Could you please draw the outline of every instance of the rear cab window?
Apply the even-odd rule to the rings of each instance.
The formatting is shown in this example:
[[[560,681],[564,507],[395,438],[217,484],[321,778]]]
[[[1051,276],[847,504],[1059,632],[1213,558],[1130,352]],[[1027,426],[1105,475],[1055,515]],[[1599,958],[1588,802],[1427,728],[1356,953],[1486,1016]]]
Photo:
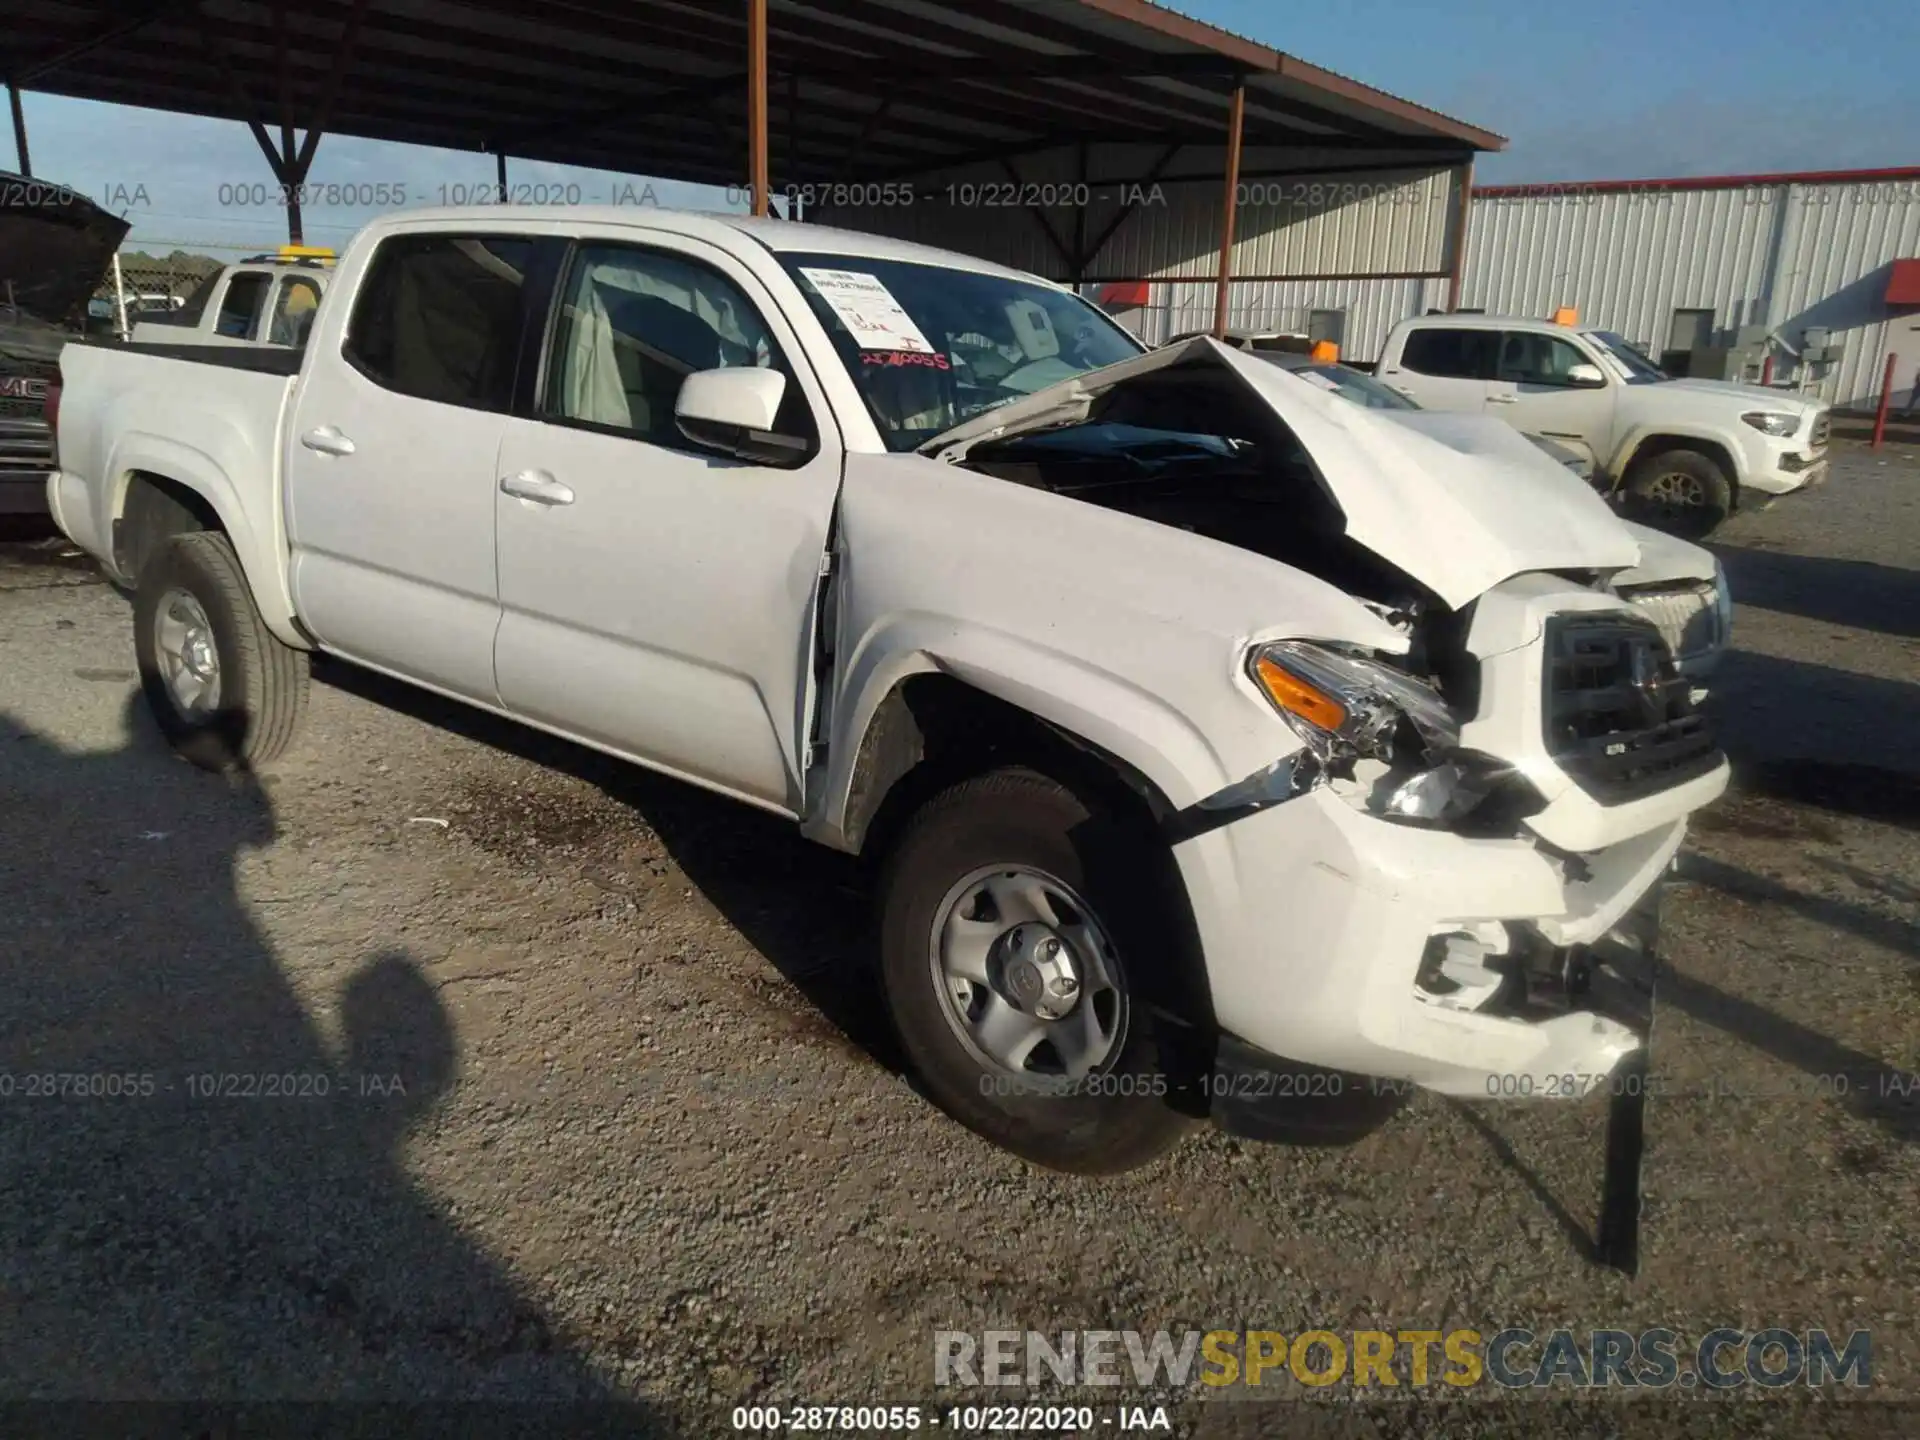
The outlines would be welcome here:
[[[1501,331],[1470,327],[1430,326],[1415,329],[1405,337],[1400,363],[1405,368],[1427,376],[1474,380],[1488,380],[1494,378]]]
[[[503,411],[510,409],[520,339],[526,278],[536,245],[535,237],[439,233],[394,235],[380,242],[355,295],[342,354],[357,371],[382,388],[412,397],[468,408]]]

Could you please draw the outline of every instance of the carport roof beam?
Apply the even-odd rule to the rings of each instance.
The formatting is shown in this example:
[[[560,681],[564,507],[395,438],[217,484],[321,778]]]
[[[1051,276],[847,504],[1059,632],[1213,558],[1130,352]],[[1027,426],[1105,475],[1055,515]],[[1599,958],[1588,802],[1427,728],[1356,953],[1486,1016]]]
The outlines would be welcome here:
[[[1337,152],[1363,164],[1371,152],[1459,157],[1505,146],[1502,137],[1142,0],[1050,0],[1044,7],[1003,0],[717,0],[571,0],[537,9],[515,0],[305,0],[284,10],[294,120],[312,120],[294,170],[321,132],[478,151],[497,141],[524,160],[589,166],[710,184],[737,184],[754,105],[703,119],[662,103],[677,90],[740,72],[757,11],[766,15],[766,68],[787,84],[782,124],[796,111],[808,132],[799,146],[781,145],[782,180],[804,184],[933,174],[971,156],[1008,156],[1043,136],[1066,144],[1124,138],[1152,144],[1217,144],[1235,74],[1242,78],[1243,140],[1250,156],[1284,150]],[[9,7],[8,47],[19,83],[49,93],[244,121],[266,118],[219,70],[272,76],[276,50],[274,0],[176,0],[130,8],[107,0],[44,0]],[[326,55],[361,12],[351,71],[335,75]],[[556,95],[579,114],[608,114],[589,127],[558,125]],[[210,64],[199,17],[223,39],[229,65]],[[883,97],[892,95],[883,123],[869,126]],[[861,174],[844,174],[850,149]]]

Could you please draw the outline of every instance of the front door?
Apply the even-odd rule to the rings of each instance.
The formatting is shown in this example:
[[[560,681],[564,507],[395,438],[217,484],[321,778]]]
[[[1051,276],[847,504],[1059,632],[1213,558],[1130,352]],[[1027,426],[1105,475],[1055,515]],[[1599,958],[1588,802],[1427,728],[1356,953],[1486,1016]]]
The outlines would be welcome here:
[[[1495,379],[1488,387],[1488,409],[1526,433],[1544,436],[1588,453],[1599,465],[1608,454],[1619,381],[1570,339],[1536,331],[1510,331],[1503,336]],[[1605,382],[1598,385],[1577,383],[1572,377],[1575,365],[1599,370]]]
[[[321,307],[315,353],[306,367],[287,444],[287,502],[296,611],[325,647],[355,660],[485,703],[497,703],[492,648],[499,615],[495,569],[495,467],[507,423],[533,239],[440,233],[395,235],[381,242],[347,308]]]
[[[582,241],[569,257],[534,417],[511,421],[495,469],[501,621],[494,657],[502,703],[516,713],[668,771],[793,814],[801,810],[817,592],[842,468],[837,429],[795,338],[759,281],[720,250],[665,235],[645,246]],[[809,440],[790,466],[749,463],[696,447],[678,431],[673,407],[685,375],[717,366],[769,366],[787,377],[777,431]]]

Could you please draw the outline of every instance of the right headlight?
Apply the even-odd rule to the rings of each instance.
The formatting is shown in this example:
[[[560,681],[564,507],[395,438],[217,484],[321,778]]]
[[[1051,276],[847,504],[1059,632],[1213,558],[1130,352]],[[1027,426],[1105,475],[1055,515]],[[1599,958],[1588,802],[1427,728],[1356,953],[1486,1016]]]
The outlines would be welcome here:
[[[1415,678],[1378,662],[1306,642],[1288,640],[1259,646],[1249,656],[1250,677],[1323,764],[1366,758],[1393,763],[1397,738],[1404,736],[1403,721],[1420,743],[1424,759],[1439,760],[1459,745],[1459,724],[1437,691]]]
[[[1773,437],[1789,437],[1797,432],[1801,420],[1798,415],[1776,412],[1755,411],[1742,414],[1741,420],[1753,428]]]

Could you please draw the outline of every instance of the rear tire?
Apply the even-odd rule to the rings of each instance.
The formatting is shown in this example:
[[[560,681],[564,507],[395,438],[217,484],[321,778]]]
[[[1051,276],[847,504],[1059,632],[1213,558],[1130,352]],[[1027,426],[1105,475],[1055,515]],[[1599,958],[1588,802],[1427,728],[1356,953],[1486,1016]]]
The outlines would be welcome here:
[[[1718,461],[1698,450],[1680,448],[1661,451],[1637,459],[1630,468],[1623,487],[1630,517],[1658,529],[1689,539],[1702,538],[1716,530],[1733,509],[1733,487]]]
[[[201,531],[174,536],[140,568],[134,599],[136,654],[142,688],[159,728],[176,751],[197,766],[218,772],[261,764],[281,754],[293,738],[309,689],[308,656],[282,643],[265,628],[228,536],[216,531]]]
[[[1005,769],[957,784],[933,797],[913,818],[888,860],[879,903],[880,963],[888,1004],[906,1055],[932,1098],[953,1117],[990,1141],[1039,1165],[1080,1174],[1114,1174],[1146,1164],[1172,1147],[1193,1123],[1174,1109],[1182,1071],[1167,1051],[1155,1005],[1196,965],[1156,879],[1170,862],[1129,816],[1085,801],[1050,778],[1025,769]],[[957,968],[978,967],[979,981],[960,979],[947,959],[955,936],[972,956]],[[1019,1038],[1000,1044],[1002,1034],[1031,1036],[1035,1027],[1044,1035],[1021,1060]],[[982,1023],[993,1008],[1009,1031]]]

